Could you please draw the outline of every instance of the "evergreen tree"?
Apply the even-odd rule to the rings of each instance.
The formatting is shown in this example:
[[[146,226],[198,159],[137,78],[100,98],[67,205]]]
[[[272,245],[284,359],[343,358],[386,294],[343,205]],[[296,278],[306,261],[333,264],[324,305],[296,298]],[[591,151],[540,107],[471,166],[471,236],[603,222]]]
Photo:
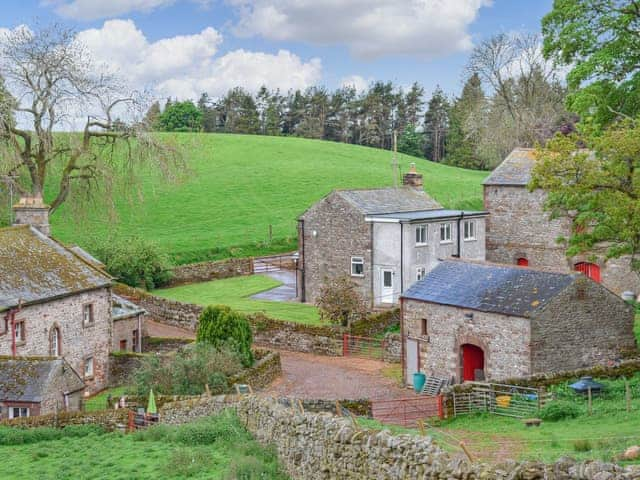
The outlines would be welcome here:
[[[159,118],[161,114],[161,110],[159,102],[155,100],[152,104],[146,113],[143,121],[145,125],[148,130],[157,130],[159,127]]]
[[[449,102],[442,89],[437,86],[428,104],[428,108],[424,120],[425,144],[425,157],[435,162],[441,162],[445,155],[445,142],[449,125]]]
[[[410,123],[405,128],[402,134],[398,140],[398,151],[405,154],[417,157],[423,157],[424,151],[424,134],[416,131],[416,127]]]
[[[203,131],[208,132],[212,132],[216,131],[217,127],[217,116],[215,108],[212,105],[212,101],[207,93],[202,93],[199,100],[197,105],[202,115],[202,127]]]

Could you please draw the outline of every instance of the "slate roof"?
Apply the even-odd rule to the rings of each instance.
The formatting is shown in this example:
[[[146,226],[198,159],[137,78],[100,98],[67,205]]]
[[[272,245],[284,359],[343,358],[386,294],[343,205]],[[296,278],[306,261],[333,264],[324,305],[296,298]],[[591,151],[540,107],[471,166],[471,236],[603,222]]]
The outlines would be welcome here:
[[[440,209],[443,209],[440,204],[424,192],[410,187],[399,187],[397,188],[391,188],[352,190],[337,190],[336,193],[354,206],[364,214],[379,214]]]
[[[117,295],[112,294],[112,320],[119,320],[129,318],[140,314],[144,314],[147,312],[137,305]]]
[[[65,391],[58,393],[74,392],[82,389],[86,386],[79,376],[63,358],[13,358],[1,357],[0,362],[0,401],[20,401],[37,403],[41,401],[51,381],[58,375],[66,375],[66,383],[62,382]]]
[[[534,149],[528,148],[515,148],[504,160],[483,182],[484,185],[526,186],[531,181],[531,172],[535,164]]]
[[[534,311],[543,307],[578,278],[580,274],[564,274],[535,270],[528,268],[492,265],[458,261],[443,261],[426,275],[424,279],[411,286],[402,296],[404,298],[482,311],[522,317],[529,317]]]
[[[470,211],[441,209],[436,209],[434,210],[424,210],[408,212],[404,212],[380,214],[373,214],[366,217],[373,220],[378,219],[386,219],[411,222],[414,221],[440,219],[457,218],[464,214],[465,217],[470,217],[485,216],[489,213],[485,211]]]
[[[0,312],[16,306],[21,302],[25,305],[36,303],[110,285],[112,278],[102,270],[86,261],[59,243],[27,225],[0,228]]]

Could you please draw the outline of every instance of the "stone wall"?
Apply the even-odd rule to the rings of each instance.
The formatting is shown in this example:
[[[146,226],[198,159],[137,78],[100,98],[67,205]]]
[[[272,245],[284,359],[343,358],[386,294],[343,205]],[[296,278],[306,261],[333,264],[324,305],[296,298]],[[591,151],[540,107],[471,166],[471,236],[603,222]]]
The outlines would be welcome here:
[[[229,381],[230,385],[237,384],[248,384],[255,390],[262,389],[268,386],[277,378],[282,374],[280,354],[277,352],[269,352],[261,358],[250,368],[230,378]]]
[[[624,352],[635,350],[634,323],[634,311],[632,306],[624,302],[620,297],[585,277],[581,277],[557,295],[542,311],[534,313],[531,318],[531,373],[557,372],[607,364],[620,358]]]
[[[400,363],[402,359],[402,339],[401,334],[397,333],[388,333],[384,336],[383,343],[383,360],[387,362],[394,363]]]
[[[399,325],[400,321],[400,312],[399,308],[395,308],[371,314],[367,318],[353,322],[351,326],[351,334],[359,336],[372,337],[385,331],[389,327],[395,325]]]
[[[0,425],[7,426],[24,428],[41,427],[47,427],[62,428],[68,425],[84,425],[89,424],[100,425],[109,431],[113,430],[119,425],[126,424],[128,417],[128,409],[120,409],[116,410],[108,410],[89,412],[62,412],[30,417],[23,417],[16,419],[0,421]]]
[[[232,258],[226,260],[211,262],[204,262],[178,266],[173,268],[172,275],[169,286],[208,281],[244,275],[249,275],[253,273],[253,258]]]
[[[347,275],[359,288],[359,292],[368,302],[372,302],[371,279],[371,226],[364,221],[364,215],[334,191],[306,212],[299,223],[299,249],[301,253],[299,261],[300,268],[304,270],[304,282],[299,282],[305,295],[304,301],[314,303],[326,278],[334,278]],[[364,261],[364,271],[362,276],[358,277],[351,276],[351,256],[363,257]]]
[[[131,375],[136,369],[140,367],[145,355],[131,352],[114,352],[109,355],[109,386],[112,387],[131,384]]]
[[[143,337],[143,353],[168,353],[176,350],[186,345],[194,342],[194,340],[185,338],[176,338],[154,337]]]
[[[217,414],[226,408],[235,407],[239,397],[235,395],[219,395],[211,397],[203,397],[185,400],[169,403],[159,408],[160,422],[167,424],[183,424],[200,418]]]
[[[85,362],[89,357],[93,358],[93,375],[84,379],[89,393],[98,391],[108,386],[108,357],[112,347],[111,294],[109,288],[100,288],[40,304],[24,307],[16,315],[16,321],[24,323],[24,341],[18,342],[16,352],[18,356],[48,356],[52,354],[51,343],[54,329],[57,328],[60,334],[60,350],[62,355],[76,372],[83,378],[85,370]],[[10,334],[0,335],[0,355],[11,355],[12,343]],[[92,305],[94,322],[88,326],[84,324],[83,307],[88,304]]]

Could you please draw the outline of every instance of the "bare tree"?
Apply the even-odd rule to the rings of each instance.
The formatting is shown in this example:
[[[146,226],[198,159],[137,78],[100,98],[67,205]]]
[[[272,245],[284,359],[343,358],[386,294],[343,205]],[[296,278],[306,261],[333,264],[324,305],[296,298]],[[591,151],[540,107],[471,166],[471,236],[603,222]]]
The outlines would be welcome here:
[[[135,178],[136,166],[151,162],[167,177],[180,159],[179,150],[147,133],[142,117],[146,108],[143,94],[128,89],[113,75],[93,62],[87,50],[77,40],[74,32],[60,25],[54,25],[33,31],[26,27],[16,29],[0,37],[0,76],[5,77],[7,94],[0,113],[0,178],[22,195],[42,196],[50,185],[57,183],[57,187],[51,196],[51,213],[59,208],[75,190],[91,197],[104,186],[104,191],[110,192],[118,178],[128,179]],[[78,131],[64,134],[59,131]]]

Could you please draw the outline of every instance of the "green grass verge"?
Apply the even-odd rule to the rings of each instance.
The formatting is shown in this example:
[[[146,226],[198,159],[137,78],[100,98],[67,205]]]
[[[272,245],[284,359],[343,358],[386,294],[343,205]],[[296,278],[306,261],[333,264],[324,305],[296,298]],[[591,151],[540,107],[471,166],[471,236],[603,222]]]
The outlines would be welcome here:
[[[252,295],[277,287],[282,283],[265,275],[251,275],[186,285],[167,289],[154,290],[153,294],[161,297],[204,306],[219,304],[227,305],[233,309],[248,314],[260,312],[272,318],[311,325],[322,325],[316,307],[295,302],[279,302],[250,299]]]
[[[0,447],[3,460],[0,464],[0,478],[8,480],[32,478],[42,480],[85,479],[98,479],[121,480],[158,478],[169,479],[217,479],[262,478],[274,480],[283,480],[287,478],[280,470],[274,449],[264,449],[256,443],[234,415],[225,414],[177,427],[159,426],[137,434],[125,435],[119,433],[101,434],[90,434],[81,438],[66,438],[35,443]]]
[[[177,184],[163,182],[153,171],[141,175],[142,187],[129,201],[118,194],[116,206],[119,222],[114,226],[105,207],[93,207],[84,218],[74,222],[75,213],[66,205],[51,218],[53,234],[62,241],[89,244],[92,236],[105,237],[114,232],[123,237],[138,235],[156,242],[180,263],[184,263],[235,256],[248,256],[294,250],[296,245],[296,219],[304,210],[334,189],[392,186],[393,182],[390,165],[391,152],[372,148],[323,141],[295,138],[218,134],[184,134],[175,136],[184,146],[189,173],[183,181]],[[400,154],[399,161],[402,171],[407,171],[410,162],[416,162],[418,171],[424,174],[425,189],[447,208],[482,209],[482,180],[488,175],[484,172],[460,169]],[[52,178],[48,188],[53,192],[56,188],[56,179]],[[272,225],[273,241],[269,241],[269,225]]]
[[[84,402],[84,406],[86,411],[96,411],[105,410],[107,407],[107,398],[110,394],[114,399],[119,399],[122,395],[126,395],[131,388],[124,386],[116,387],[104,390],[98,394],[88,399]]]

